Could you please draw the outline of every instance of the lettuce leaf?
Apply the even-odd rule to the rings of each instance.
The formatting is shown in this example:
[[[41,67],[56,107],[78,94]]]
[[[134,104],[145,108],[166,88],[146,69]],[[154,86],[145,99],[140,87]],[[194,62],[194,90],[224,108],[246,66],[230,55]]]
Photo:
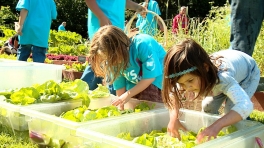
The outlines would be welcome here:
[[[131,136],[129,132],[122,132],[123,133],[119,133],[117,136],[118,138],[130,141],[134,140],[133,139]]]
[[[10,99],[11,103],[16,104],[25,105],[34,103],[34,102],[40,98],[40,93],[33,87],[28,87],[26,88],[22,88],[15,92],[10,96]]]
[[[101,98],[105,98],[110,96],[110,92],[108,88],[107,87],[102,85],[103,84],[98,84],[98,86],[95,90],[91,91],[89,95],[91,99]]]
[[[74,81],[65,83],[65,82],[60,83],[60,87],[61,87],[63,91],[61,92],[61,96],[62,100],[77,99],[82,99],[82,105],[84,105],[88,107],[90,104],[90,97],[88,95],[89,87],[87,83],[79,79],[75,79]]]
[[[7,91],[0,91],[0,96],[4,96],[6,101],[7,98],[8,99],[10,99],[10,97],[14,92],[14,90],[9,91],[5,90]]]
[[[37,86],[37,88],[36,88],[39,92],[41,95],[52,95],[57,94],[55,95],[60,95],[60,94],[62,91],[61,87],[56,82],[52,80],[50,80],[46,82],[41,85]]]
[[[80,79],[75,79],[74,81],[70,82],[66,82],[66,83],[64,82],[60,83],[60,87],[61,87],[63,91],[73,91],[79,93],[84,93],[82,92],[88,93],[89,89],[89,88],[88,84],[84,81],[83,81]]]

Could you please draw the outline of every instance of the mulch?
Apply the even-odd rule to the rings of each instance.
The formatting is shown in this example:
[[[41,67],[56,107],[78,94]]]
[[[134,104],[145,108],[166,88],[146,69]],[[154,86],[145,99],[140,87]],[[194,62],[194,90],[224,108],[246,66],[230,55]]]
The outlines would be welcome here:
[[[252,101],[254,105],[254,109],[261,111],[264,111],[264,92],[256,92],[254,96],[256,97],[252,99]]]

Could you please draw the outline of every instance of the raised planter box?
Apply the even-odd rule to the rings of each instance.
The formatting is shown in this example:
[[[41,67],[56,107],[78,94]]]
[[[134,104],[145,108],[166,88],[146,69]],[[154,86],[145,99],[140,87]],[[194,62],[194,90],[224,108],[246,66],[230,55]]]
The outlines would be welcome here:
[[[60,65],[47,64],[43,63],[32,62],[28,62],[13,60],[0,59],[0,90],[11,89],[13,89],[32,86],[34,84],[41,84],[49,80],[53,80],[57,82],[61,82],[62,80],[62,72],[65,68],[64,66]]]
[[[148,133],[153,130],[160,130],[165,127],[166,128],[169,122],[169,111],[166,109],[162,110],[156,110],[151,114],[139,114],[136,116],[130,116],[130,118],[121,118],[105,122],[99,122],[95,124],[85,125],[77,129],[76,135],[83,139],[82,144],[83,147],[92,148],[92,147],[109,148],[115,148],[119,147],[126,148],[147,148],[146,146],[138,144],[122,139],[117,138],[117,135],[121,133],[126,132],[130,133],[131,137],[136,137],[145,133]],[[221,116],[211,114],[207,114],[195,111],[189,110],[180,110],[180,116],[179,118],[182,123],[187,129],[189,131],[196,133],[198,133],[199,129],[203,127],[207,127],[220,118]],[[230,140],[241,137],[244,133],[248,133],[257,128],[261,126],[264,128],[263,124],[253,121],[243,120],[233,125],[239,130],[235,132],[222,137],[217,138],[201,144],[196,146],[202,148],[214,148],[218,147],[218,145],[227,143]],[[225,127],[222,131],[226,131]]]
[[[75,147],[82,147],[82,146],[83,142],[83,138],[76,135],[76,130],[81,127],[86,125],[88,126],[89,125],[101,123],[108,123],[109,121],[122,119],[125,118],[134,118],[141,115],[152,114],[154,114],[155,111],[160,112],[158,111],[166,110],[165,109],[162,103],[150,102],[147,104],[155,104],[155,108],[152,110],[144,111],[136,113],[125,114],[120,116],[114,116],[106,118],[103,118],[95,120],[91,120],[83,122],[76,122],[59,117],[57,113],[55,117],[53,112],[57,112],[57,108],[55,107],[51,108],[48,112],[44,112],[37,110],[33,110],[25,108],[21,110],[21,114],[25,115],[28,122],[28,125],[29,133],[37,133],[37,135],[45,135],[55,141],[61,140],[67,143],[68,146],[72,148]],[[109,106],[111,102],[111,100],[116,96],[111,95],[110,98],[106,98],[102,99],[103,98],[91,99],[91,103],[88,107],[92,109],[100,108],[104,106]],[[68,108],[68,111],[74,109],[72,108]],[[91,147],[83,147],[84,148],[93,148]],[[42,144],[37,141],[34,142]],[[127,109],[126,106],[125,109]],[[61,112],[62,113],[66,111]]]
[[[72,65],[74,63],[80,63],[77,61],[72,61],[58,60],[54,60],[53,59],[52,64],[59,65],[67,64],[68,65]]]
[[[25,115],[19,112],[23,109],[28,109],[31,111],[35,110],[38,111],[45,113],[59,116],[61,113],[73,109],[82,105],[82,100],[72,100],[70,101],[66,101],[54,103],[43,103],[27,105],[23,106],[21,105],[17,105],[5,102],[6,101],[0,101],[0,132],[4,132],[11,135],[15,136],[24,140],[28,140],[28,132],[29,134],[28,127],[28,122]]]

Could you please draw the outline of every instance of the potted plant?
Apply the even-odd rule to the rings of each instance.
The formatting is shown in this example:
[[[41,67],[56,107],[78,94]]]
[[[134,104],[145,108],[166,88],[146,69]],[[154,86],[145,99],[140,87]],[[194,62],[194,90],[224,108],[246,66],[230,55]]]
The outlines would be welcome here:
[[[76,79],[80,79],[85,69],[88,64],[88,62],[82,63],[77,62],[75,63],[69,64],[65,64],[66,69],[62,71],[63,75],[63,77],[64,79],[72,81]]]

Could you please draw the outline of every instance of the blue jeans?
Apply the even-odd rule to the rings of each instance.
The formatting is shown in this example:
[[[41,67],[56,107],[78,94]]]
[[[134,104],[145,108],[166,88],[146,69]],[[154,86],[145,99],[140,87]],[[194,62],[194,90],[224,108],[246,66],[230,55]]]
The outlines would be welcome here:
[[[254,49],[255,44],[260,31],[261,27],[264,17],[264,0],[231,0],[231,26],[230,49],[239,50],[246,53],[251,56],[252,56]]]
[[[29,45],[20,45],[20,46],[17,51],[17,59],[21,61],[27,61],[27,60],[29,57],[32,51],[32,56],[33,62],[35,62],[44,63],[46,56],[46,48],[42,47],[40,47],[28,44]]]
[[[97,84],[102,84],[102,78],[98,77],[96,77],[90,65],[88,65],[85,69],[81,78],[81,80],[85,81],[89,86],[89,89],[92,90],[96,89],[97,88]],[[109,85],[108,88],[111,94],[116,95],[116,91],[114,90],[113,85]]]
[[[234,105],[232,101],[224,94],[220,94],[220,95],[212,97],[207,97],[203,99],[202,104],[202,108],[203,112],[214,114],[219,114],[219,113],[218,109],[219,110],[223,102],[226,101],[225,104],[224,113],[228,113]]]

